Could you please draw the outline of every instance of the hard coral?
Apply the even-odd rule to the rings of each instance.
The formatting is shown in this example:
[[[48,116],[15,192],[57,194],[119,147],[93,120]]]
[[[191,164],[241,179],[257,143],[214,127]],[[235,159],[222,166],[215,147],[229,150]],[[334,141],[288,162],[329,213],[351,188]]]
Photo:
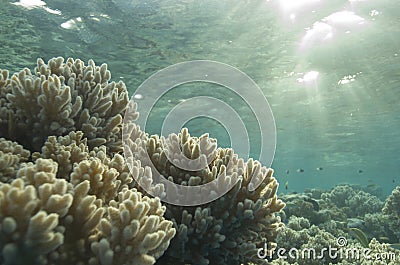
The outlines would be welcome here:
[[[272,170],[251,159],[245,161],[237,156],[232,149],[217,148],[216,141],[206,135],[192,138],[185,129],[179,135],[173,134],[166,139],[155,136],[150,137],[134,123],[138,115],[135,102],[128,102],[127,90],[123,82],[109,82],[111,77],[106,64],[97,67],[91,59],[86,66],[81,60],[67,59],[57,57],[45,62],[39,58],[33,73],[26,68],[10,78],[8,71],[0,70],[0,136],[7,138],[0,141],[0,173],[3,177],[0,187],[0,262],[6,264],[127,264],[144,265],[158,263],[225,264],[258,263],[257,250],[267,242],[273,250],[275,238],[283,225],[276,213],[284,207],[284,203],[276,197],[278,182],[272,175]],[[212,182],[214,186],[205,194],[195,194],[194,199],[208,198],[234,184],[230,191],[220,198],[198,206],[185,207],[168,204],[164,207],[158,199],[151,199],[143,194],[149,190],[163,198],[174,193],[174,189],[166,189],[162,184],[152,185],[154,177],[166,178],[177,184],[194,186]],[[122,128],[126,128],[130,139],[128,151],[136,155],[125,158],[118,153],[122,151]],[[122,123],[122,116],[129,104],[133,104],[134,112],[126,115],[126,122]],[[156,176],[149,166],[155,166],[161,174]],[[256,189],[252,190],[254,180],[262,182]],[[168,251],[164,254],[177,230],[177,235]],[[201,167],[193,171],[186,169],[190,166]]]
[[[400,225],[400,186],[397,186],[392,192],[386,200],[385,203],[383,210],[384,214],[388,215],[389,219],[389,227],[393,232],[399,241],[400,241],[400,229],[399,231]]]
[[[48,136],[58,136],[65,135],[72,131],[81,130],[88,139],[88,145],[92,147],[106,145],[110,152],[122,151],[121,138],[122,117],[128,102],[128,95],[124,82],[109,82],[111,75],[105,63],[98,67],[91,59],[86,66],[80,59],[75,60],[70,57],[65,63],[62,57],[50,59],[47,65],[42,59],[38,59],[34,73],[26,68],[8,79],[8,72],[2,71],[0,83],[0,106],[3,114],[0,118],[0,136],[15,140],[21,143],[27,148],[34,151],[38,151]]]
[[[9,141],[3,138],[0,138],[0,181],[4,183],[11,181],[14,178],[20,164],[20,163],[28,161],[30,156],[30,152],[22,147],[22,146],[15,142]]]
[[[362,190],[358,190],[348,185],[340,185],[337,186],[329,192],[324,193],[320,196],[323,200],[330,204],[341,208],[346,213],[348,217],[362,217],[368,213],[380,212],[383,206],[383,202],[376,196],[370,194]]]
[[[225,186],[231,183],[236,183],[230,191],[217,200],[198,206],[185,207],[168,204],[166,216],[174,222],[177,233],[165,255],[157,262],[161,264],[176,263],[205,264],[239,264],[252,261],[261,262],[257,255],[257,250],[267,241],[273,249],[276,236],[283,224],[275,214],[284,207],[284,203],[277,199],[276,193],[278,186],[276,179],[272,176],[273,171],[264,167],[257,161],[251,159],[246,162],[238,157],[232,149],[216,148],[215,140],[204,135],[199,138],[192,137],[185,128],[179,135],[169,135],[168,141],[155,135],[149,138],[144,137],[135,140],[136,156],[145,164],[151,162],[162,175],[175,183],[193,186],[208,183],[218,178],[218,182],[208,194],[194,194],[194,196],[209,196],[214,192],[220,191],[220,184]],[[195,159],[203,156],[197,163],[204,163],[210,157],[215,156],[208,165],[200,170],[189,171],[184,169],[187,165],[181,156],[181,151],[186,158]],[[260,185],[254,191],[250,191],[249,187],[252,178],[263,179]],[[167,156],[175,158],[173,165]],[[148,153],[150,160],[145,157],[144,151]],[[142,135],[136,132],[135,135]]]
[[[23,164],[17,172],[16,179],[9,183],[0,183],[0,247],[1,251],[0,260],[2,264],[121,264],[154,264],[156,259],[163,254],[175,232],[172,222],[164,219],[165,206],[161,206],[159,199],[151,199],[142,195],[134,189],[124,188],[116,194],[115,186],[101,188],[103,181],[90,176],[98,176],[96,170],[103,166],[96,158],[89,163],[89,168],[94,163],[94,172],[81,171],[88,168],[86,160],[75,166],[70,178],[71,182],[56,178],[57,163],[49,159],[38,158],[35,163]],[[104,181],[115,182],[114,176],[104,175]],[[103,172],[108,169],[104,166]],[[109,196],[113,198],[108,201]]]

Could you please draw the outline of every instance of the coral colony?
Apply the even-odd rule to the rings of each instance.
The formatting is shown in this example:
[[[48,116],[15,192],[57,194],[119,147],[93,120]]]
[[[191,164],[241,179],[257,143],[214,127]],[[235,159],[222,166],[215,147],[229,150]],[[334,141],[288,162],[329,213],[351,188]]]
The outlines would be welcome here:
[[[0,70],[0,264],[11,265],[44,264],[159,265],[239,265],[280,264],[315,265],[324,264],[399,265],[400,217],[400,186],[385,200],[373,186],[366,187],[339,185],[330,190],[311,189],[299,194],[284,194],[277,199],[278,182],[272,175],[273,171],[264,167],[256,160],[243,161],[231,148],[217,148],[215,140],[207,136],[191,137],[187,129],[169,136],[169,144],[161,141],[159,136],[145,134],[134,122],[139,113],[131,113],[127,124],[122,121],[130,102],[124,82],[110,82],[111,76],[106,64],[97,67],[91,59],[86,66],[80,59],[57,57],[45,62],[39,58],[33,73],[26,68],[10,77],[8,71]],[[218,178],[216,189],[221,185],[237,180],[231,190],[219,199],[206,204],[188,207],[166,204],[146,193],[153,178],[150,163],[167,179],[180,185],[202,185]],[[197,159],[201,145],[216,158],[204,169],[197,171],[186,171],[170,163],[165,152],[176,154],[182,152],[187,158]],[[123,127],[129,132],[127,145],[136,153],[129,162],[131,171],[123,154],[122,137]],[[263,178],[263,183],[252,193],[246,188],[253,177]],[[156,194],[167,192],[162,185],[150,187]],[[323,250],[329,247],[339,251],[335,254]]]
[[[110,82],[111,76],[106,64],[97,67],[91,59],[86,65],[79,59],[57,57],[45,62],[39,58],[33,73],[28,68],[10,76],[7,70],[0,70],[0,151],[0,264],[89,264],[114,265],[125,264],[139,265],[162,264],[262,264],[268,262],[258,258],[257,252],[267,241],[272,251],[275,246],[276,237],[284,227],[278,214],[285,205],[276,195],[278,184],[272,173],[255,160],[244,161],[228,148],[215,148],[216,159],[204,170],[196,172],[187,172],[170,164],[165,158],[166,148],[157,136],[150,136],[131,123],[131,139],[142,152],[147,152],[152,162],[166,178],[183,185],[200,185],[222,176],[222,181],[238,179],[236,185],[224,196],[210,203],[193,207],[184,207],[160,203],[159,199],[148,196],[135,179],[143,180],[143,186],[152,174],[146,160],[137,155],[133,161],[133,170],[129,171],[122,153],[122,130],[124,113],[129,103],[128,92],[123,82]],[[214,142],[212,138],[201,139],[191,136],[186,129],[173,137],[189,159],[195,157],[200,140]],[[263,177],[264,181],[254,192],[247,191],[247,185],[253,176]]]

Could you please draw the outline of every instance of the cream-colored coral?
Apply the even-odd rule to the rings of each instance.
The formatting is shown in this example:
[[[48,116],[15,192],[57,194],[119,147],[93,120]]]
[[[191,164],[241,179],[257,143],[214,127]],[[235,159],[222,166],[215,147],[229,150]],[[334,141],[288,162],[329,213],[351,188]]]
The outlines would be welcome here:
[[[0,123],[9,130],[1,130],[0,135],[11,139],[15,139],[29,149],[38,151],[48,136],[60,136],[65,135],[72,131],[81,130],[88,139],[88,144],[91,148],[105,144],[109,148],[108,152],[117,152],[122,150],[121,138],[122,118],[128,103],[128,95],[124,82],[109,82],[111,76],[106,64],[97,67],[91,59],[86,66],[80,59],[75,60],[71,58],[65,60],[61,57],[51,59],[46,65],[42,59],[38,59],[33,75],[30,70],[26,68],[11,77],[9,82],[7,72],[2,72],[3,87],[1,89],[0,107],[7,113],[12,113],[11,117],[1,117]]]
[[[62,136],[49,136],[41,149],[41,152],[34,152],[32,155],[33,160],[40,158],[52,159],[53,161],[57,162],[58,166],[57,177],[62,178],[68,180],[73,168],[74,164],[85,160],[89,158],[89,148],[87,144],[87,138],[84,138],[82,131],[71,131],[68,135]]]
[[[246,162],[238,157],[232,149],[216,148],[215,140],[204,134],[199,138],[190,136],[186,128],[179,135],[171,135],[166,139],[155,136],[149,137],[140,133],[140,129],[132,126],[132,134],[140,137],[128,140],[129,151],[135,159],[139,159],[145,167],[154,165],[158,172],[164,177],[175,183],[194,186],[207,183],[219,179],[211,185],[211,189],[201,194],[193,194],[194,201],[208,198],[224,190],[229,185],[234,186],[227,194],[212,202],[196,207],[187,207],[167,205],[167,218],[172,219],[178,232],[167,252],[158,262],[162,264],[172,262],[168,259],[176,259],[182,262],[198,264],[239,264],[243,262],[260,262],[257,256],[257,250],[267,241],[274,247],[274,241],[278,232],[283,225],[275,214],[284,207],[284,203],[277,199],[276,193],[278,186],[272,170],[262,166],[259,162],[251,159]],[[260,185],[253,191],[248,190],[253,179],[262,180]],[[193,166],[197,170],[185,170],[180,167]],[[173,190],[165,190],[168,196],[177,193]],[[190,164],[193,159],[200,158],[194,164]],[[207,163],[205,167],[197,169],[203,163]]]
[[[120,183],[117,192],[126,186],[135,187],[132,175],[123,156],[119,154],[109,154],[106,150],[106,146],[95,147],[91,151],[87,143],[87,140],[81,131],[73,131],[65,136],[50,136],[44,144],[40,152],[34,152],[32,155],[33,160],[40,158],[49,158],[58,163],[57,177],[69,180],[74,167],[82,162],[84,165],[89,160],[97,159],[103,164],[108,167],[108,170],[116,170],[117,176],[115,181]],[[135,175],[143,175],[144,171],[140,162],[135,160],[132,164]],[[141,176],[137,176],[136,178],[141,178]]]
[[[13,117],[14,119],[14,113],[8,106],[7,94],[11,93],[11,89],[10,85],[11,81],[9,78],[9,71],[0,69],[0,136],[4,136],[8,135],[11,137],[7,138],[11,140],[15,139],[13,135],[10,135],[14,130],[15,123]]]
[[[68,58],[65,63],[62,57],[50,59],[47,65],[39,58],[35,72],[37,76],[45,76],[49,78],[52,74],[64,77],[65,82],[71,89],[71,94],[72,98],[80,98],[82,102],[81,110],[75,121],[75,127],[83,131],[86,137],[89,139],[88,144],[92,147],[106,144],[110,149],[110,151],[121,151],[121,136],[122,116],[128,104],[128,93],[125,85],[122,81],[118,82],[109,82],[111,78],[110,72],[107,68],[107,63],[97,67],[93,60],[89,60],[86,66],[83,61],[76,59]]]
[[[162,216],[165,211],[165,206],[162,206],[158,198],[150,198],[143,196],[135,190],[124,189],[120,192],[116,201],[111,201],[107,211],[107,215],[102,220],[99,229],[98,241],[92,244],[92,250],[96,254],[96,258],[90,261],[90,264],[97,264],[97,262],[103,265],[122,264],[136,264],[151,265],[155,263],[156,259],[160,257],[168,247],[170,240],[175,236],[175,230],[172,226],[172,222],[165,220]]]
[[[35,164],[27,164],[20,169],[17,174],[17,178],[10,183],[0,183],[0,239],[0,247],[2,254],[0,258],[2,264],[42,264],[46,258],[45,256],[59,247],[63,243],[64,237],[61,227],[59,225],[59,217],[65,216],[72,202],[72,195],[68,193],[69,185],[65,180],[59,180],[55,179],[56,164],[50,160],[40,160]]]
[[[15,142],[9,141],[3,138],[0,138],[0,181],[4,183],[10,181],[14,178],[20,164],[20,163],[28,161],[30,156],[30,152],[22,147],[22,146]]]
[[[90,187],[89,194],[94,195],[99,199],[106,203],[107,203],[116,197],[121,183],[117,178],[119,174],[116,169],[110,168],[102,163],[99,158],[91,158],[93,159],[84,160],[75,166],[73,171],[71,175],[71,179],[70,181],[73,185],[77,185],[82,182],[86,180],[90,182]]]
[[[120,191],[120,182],[116,178],[118,171],[103,164],[99,158],[93,157],[75,164],[69,178],[56,178],[58,167],[56,162],[50,159],[37,158],[35,162],[23,163],[16,172],[15,180],[10,183],[0,183],[0,264],[108,264],[153,264],[155,260],[163,254],[175,232],[172,222],[164,219],[165,208],[158,199],[151,199],[141,194],[134,189],[129,189],[126,184]],[[109,252],[103,252],[105,241],[110,242],[110,247],[113,252],[113,261],[109,263],[107,259]],[[109,159],[110,164],[118,163],[113,159]],[[127,253],[130,254],[131,259],[127,259]],[[119,251],[123,247],[125,252]],[[137,227],[138,231],[133,230]]]
[[[307,229],[311,227],[309,220],[303,217],[291,216],[286,226],[288,228],[290,228],[296,231],[299,231],[303,229]]]

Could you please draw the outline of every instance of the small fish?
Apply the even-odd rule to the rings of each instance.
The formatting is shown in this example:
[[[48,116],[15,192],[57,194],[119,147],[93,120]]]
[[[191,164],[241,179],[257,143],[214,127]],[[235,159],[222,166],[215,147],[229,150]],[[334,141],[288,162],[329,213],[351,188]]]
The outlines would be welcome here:
[[[300,168],[296,170],[298,171],[296,172],[304,172],[304,169]]]
[[[324,168],[320,167],[315,168],[319,171],[324,170],[322,169]]]
[[[390,247],[395,249],[400,250],[400,243],[392,243],[394,244],[389,244]]]
[[[384,236],[380,236],[379,239],[380,242],[386,243],[390,242],[390,239],[388,237]]]
[[[304,201],[307,202],[311,203],[313,205],[313,209],[316,211],[319,211],[320,207],[319,208],[319,203],[315,200],[311,198],[305,198]]]
[[[288,190],[288,185],[289,185],[287,180],[285,184],[285,189]]]
[[[392,182],[395,183],[395,179],[392,179]]]
[[[362,230],[358,228],[352,227],[353,228],[349,228],[349,231],[353,233],[354,236],[364,248],[367,248],[369,245],[369,241],[366,235]]]
[[[289,174],[289,170],[286,170],[286,174]]]
[[[363,173],[363,170],[359,169],[358,172],[359,173]]]

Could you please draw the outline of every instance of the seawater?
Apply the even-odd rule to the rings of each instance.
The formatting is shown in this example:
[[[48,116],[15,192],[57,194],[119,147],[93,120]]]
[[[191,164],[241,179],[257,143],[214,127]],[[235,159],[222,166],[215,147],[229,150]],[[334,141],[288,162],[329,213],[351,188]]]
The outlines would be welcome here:
[[[26,67],[33,68],[37,57],[48,59],[58,56],[78,58],[83,60],[94,59],[97,64],[107,63],[115,80],[123,80],[132,94],[141,83],[154,73],[172,64],[190,60],[214,60],[234,66],[244,72],[258,84],[270,104],[276,123],[277,143],[273,167],[282,192],[300,192],[307,188],[327,188],[343,183],[380,185],[387,194],[400,183],[399,166],[400,130],[400,36],[400,1],[338,1],[284,1],[178,0],[125,1],[121,0],[99,1],[62,1],[22,1],[18,2],[0,1],[0,46],[0,67],[14,72]],[[239,96],[216,84],[203,83],[178,86],[165,95],[155,106],[150,116],[147,130],[151,133],[159,133],[162,120],[173,107],[181,101],[197,95],[213,96],[225,101],[239,113],[249,132],[251,157],[257,158],[261,148],[258,124],[251,110]],[[221,123],[204,117],[191,120],[186,124],[192,134],[198,136],[206,132],[217,139],[220,145],[226,147],[231,145],[229,134]],[[287,181],[288,190],[283,186]]]

